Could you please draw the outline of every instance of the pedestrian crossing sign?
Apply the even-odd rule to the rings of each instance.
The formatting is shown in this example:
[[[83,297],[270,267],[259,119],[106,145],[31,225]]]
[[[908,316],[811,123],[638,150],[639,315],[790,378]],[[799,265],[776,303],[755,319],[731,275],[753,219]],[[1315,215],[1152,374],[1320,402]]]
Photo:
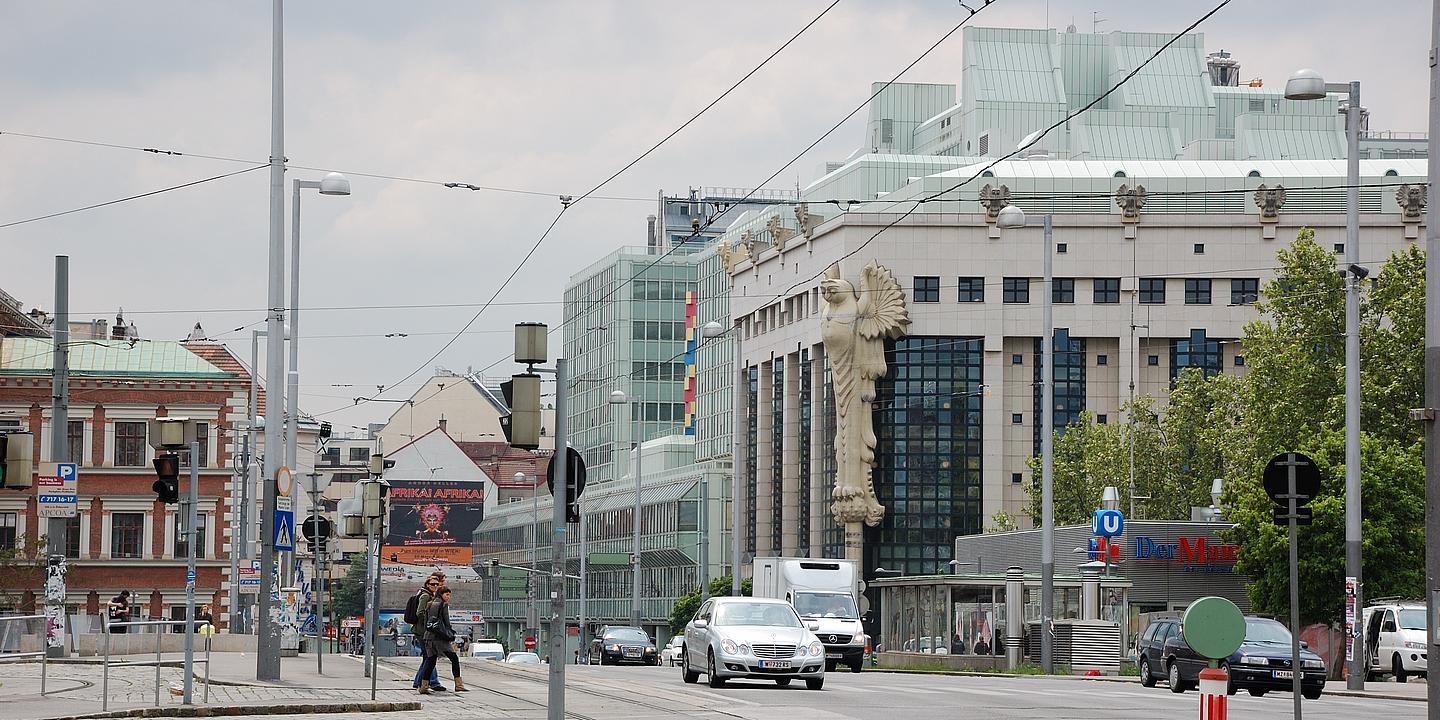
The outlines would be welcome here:
[[[294,551],[294,516],[292,511],[276,510],[275,515],[273,545],[275,550],[282,551]]]

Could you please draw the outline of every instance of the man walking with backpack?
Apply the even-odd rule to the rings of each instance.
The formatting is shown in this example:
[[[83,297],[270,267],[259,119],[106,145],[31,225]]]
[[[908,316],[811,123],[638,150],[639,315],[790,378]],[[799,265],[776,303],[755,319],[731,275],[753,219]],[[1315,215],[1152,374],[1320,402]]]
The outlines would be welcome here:
[[[442,586],[446,575],[437,571],[426,578],[422,587],[407,603],[403,618],[411,627],[412,639],[417,655],[421,655],[422,641],[425,631],[425,623],[426,613],[437,589]],[[421,674],[424,669],[424,663],[422,663],[412,682],[412,688],[418,690],[423,682],[427,682],[430,690],[440,692],[447,689],[440,683],[435,665],[431,664],[427,678],[423,678]]]

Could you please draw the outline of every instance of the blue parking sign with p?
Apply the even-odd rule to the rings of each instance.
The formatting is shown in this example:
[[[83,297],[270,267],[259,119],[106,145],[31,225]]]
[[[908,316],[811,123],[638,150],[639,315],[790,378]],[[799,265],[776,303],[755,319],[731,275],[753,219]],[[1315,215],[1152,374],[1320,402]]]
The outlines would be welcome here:
[[[1119,510],[1096,510],[1092,517],[1092,535],[1104,537],[1114,537],[1124,534],[1124,516]]]

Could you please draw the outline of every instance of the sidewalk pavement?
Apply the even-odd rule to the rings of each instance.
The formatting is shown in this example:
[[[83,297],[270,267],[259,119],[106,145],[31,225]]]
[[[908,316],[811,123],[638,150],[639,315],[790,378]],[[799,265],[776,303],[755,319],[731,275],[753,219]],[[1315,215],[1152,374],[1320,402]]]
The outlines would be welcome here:
[[[281,678],[274,681],[256,681],[254,653],[212,653],[208,702],[205,696],[205,665],[196,662],[192,694],[195,705],[210,713],[222,708],[245,708],[253,714],[272,712],[307,712],[374,712],[419,709],[415,695],[410,689],[410,675],[382,663],[376,680],[377,704],[370,704],[370,680],[364,677],[364,664],[357,658],[346,655],[328,655],[323,658],[324,673],[318,672],[314,654],[281,659]],[[103,712],[152,710],[156,709],[156,669],[152,666],[115,666],[117,660],[153,661],[154,655],[112,657],[107,689],[101,660],[94,658],[73,658],[49,661],[45,696],[41,695],[40,665],[36,662],[0,664],[0,701],[6,709],[5,717],[23,720],[84,716]],[[182,711],[183,653],[161,655],[159,707],[171,711]],[[108,709],[102,701],[108,693]]]
[[[1328,680],[1323,695],[1330,696],[1357,697],[1425,702],[1427,698],[1426,680],[1413,680],[1407,683],[1401,683],[1374,681],[1367,682],[1363,691],[1347,690],[1344,680]],[[1139,682],[1139,678],[1132,676],[1101,676],[1099,677],[1078,677],[1083,680],[1106,682]]]

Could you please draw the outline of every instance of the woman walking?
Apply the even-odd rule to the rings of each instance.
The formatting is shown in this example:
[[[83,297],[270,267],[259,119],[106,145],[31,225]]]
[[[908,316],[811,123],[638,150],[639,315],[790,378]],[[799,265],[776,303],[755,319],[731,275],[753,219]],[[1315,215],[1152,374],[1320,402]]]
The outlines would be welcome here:
[[[425,678],[434,670],[440,656],[444,655],[450,660],[456,692],[465,692],[469,690],[463,686],[459,660],[454,648],[456,635],[449,619],[449,602],[451,595],[451,588],[441,586],[435,593],[434,598],[429,604],[424,617],[424,657],[418,677]],[[425,683],[419,687],[419,694],[431,694],[431,688]]]

